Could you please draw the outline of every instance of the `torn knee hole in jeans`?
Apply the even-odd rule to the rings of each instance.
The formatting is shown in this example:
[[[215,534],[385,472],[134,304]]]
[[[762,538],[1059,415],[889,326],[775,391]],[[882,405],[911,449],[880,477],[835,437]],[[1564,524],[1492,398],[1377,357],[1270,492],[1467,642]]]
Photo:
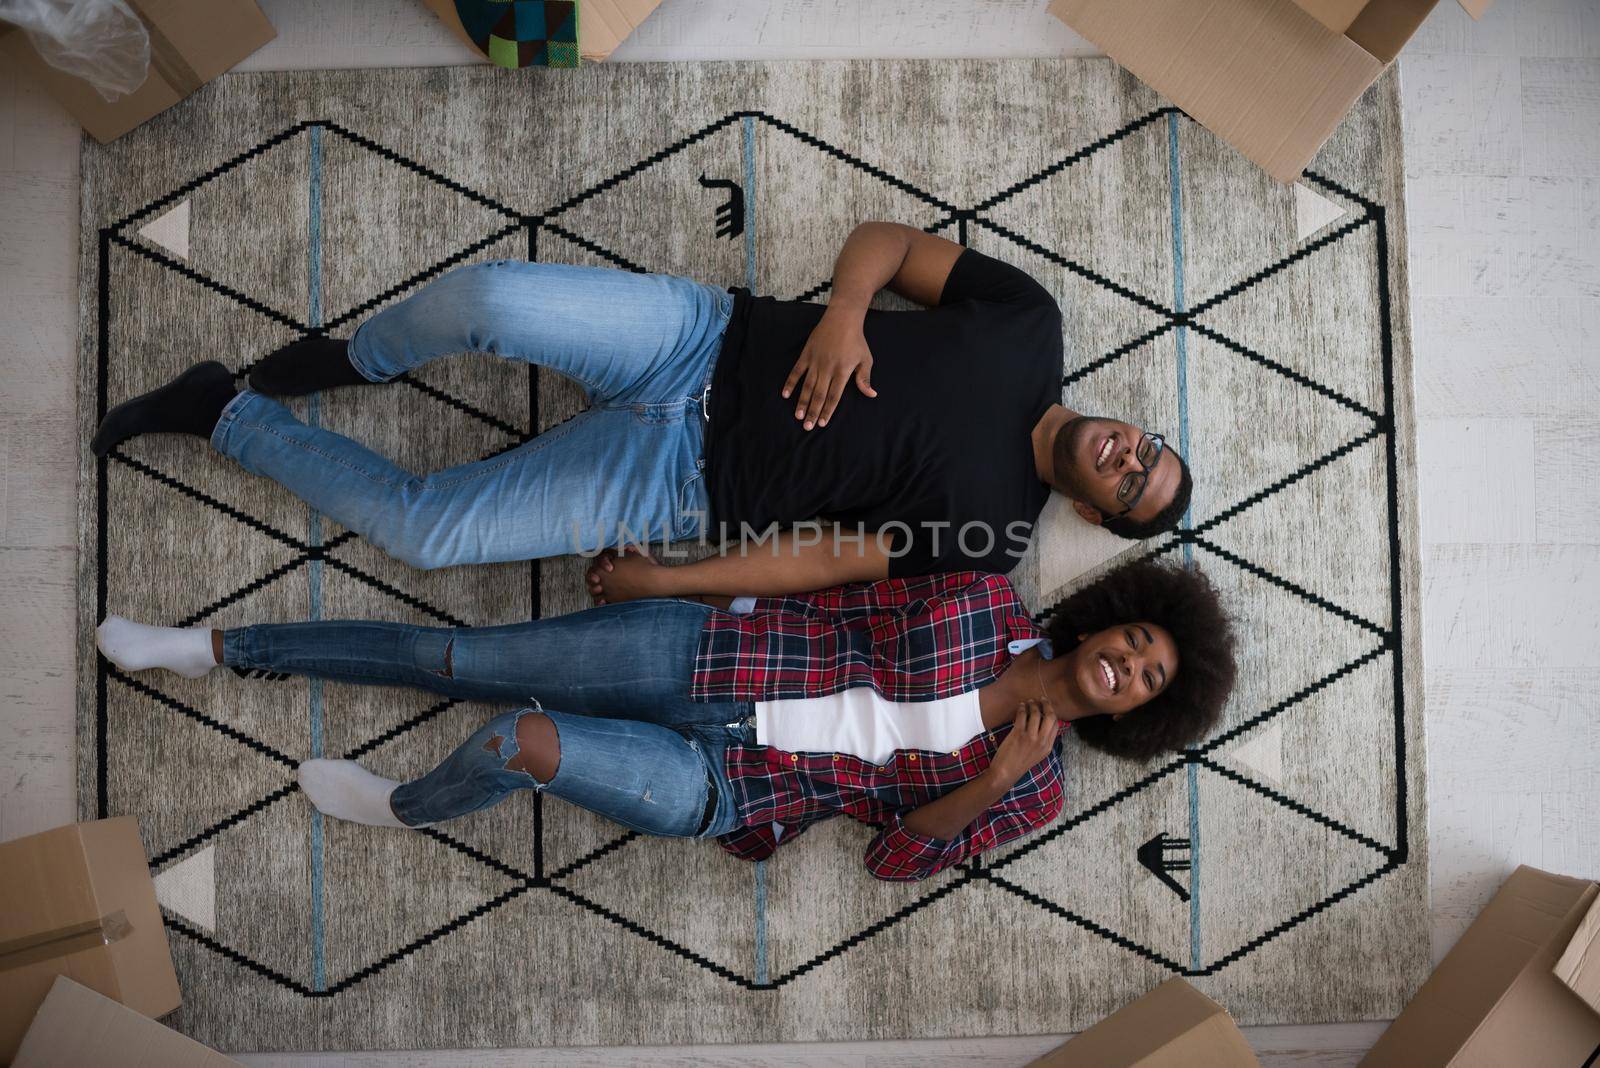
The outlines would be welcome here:
[[[502,761],[501,770],[527,775],[541,788],[552,779],[559,766],[559,738],[554,731],[554,725],[536,709],[530,709],[517,715],[511,732],[503,733],[492,733],[481,747],[483,751],[491,753]],[[548,743],[523,734],[524,716],[537,715],[545,722],[551,735]]]
[[[442,669],[434,672],[438,676],[449,679],[453,678],[453,651],[455,638],[451,637],[444,649],[444,663]]]
[[[483,744],[482,749],[493,754],[504,761],[501,766],[502,770],[526,774],[538,780],[531,767],[529,757],[513,739],[509,748],[506,744],[508,740],[506,735],[495,733]],[[507,747],[511,750],[508,756]]]

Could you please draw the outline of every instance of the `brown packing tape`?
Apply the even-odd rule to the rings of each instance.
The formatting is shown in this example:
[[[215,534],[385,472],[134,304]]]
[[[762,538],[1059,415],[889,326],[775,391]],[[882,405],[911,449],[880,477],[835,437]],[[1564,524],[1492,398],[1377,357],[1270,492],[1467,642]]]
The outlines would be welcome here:
[[[155,24],[148,19],[143,19],[149,35],[151,68],[182,97],[190,95],[206,82],[182,55],[178,49]]]
[[[114,943],[126,938],[133,929],[124,912],[119,910],[96,919],[35,933],[0,943],[0,972],[6,971]]]

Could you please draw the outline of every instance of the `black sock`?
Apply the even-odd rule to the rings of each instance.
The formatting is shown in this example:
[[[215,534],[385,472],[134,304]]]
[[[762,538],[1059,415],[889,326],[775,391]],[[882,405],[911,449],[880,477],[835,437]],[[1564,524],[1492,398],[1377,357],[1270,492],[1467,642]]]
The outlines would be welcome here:
[[[261,393],[278,396],[297,396],[335,387],[370,383],[350,362],[347,351],[348,343],[345,339],[310,337],[293,343],[261,359],[249,376],[250,387]]]
[[[231,371],[216,361],[207,361],[190,368],[166,385],[118,405],[110,411],[102,422],[92,442],[92,449],[97,456],[103,456],[119,443],[142,433],[185,433],[209,438],[223,410],[236,394]]]

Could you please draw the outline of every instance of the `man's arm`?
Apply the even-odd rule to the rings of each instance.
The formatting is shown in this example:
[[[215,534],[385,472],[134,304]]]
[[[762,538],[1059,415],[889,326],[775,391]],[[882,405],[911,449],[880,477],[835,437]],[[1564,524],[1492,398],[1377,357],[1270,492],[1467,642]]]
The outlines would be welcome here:
[[[866,311],[876,293],[884,287],[925,306],[937,305],[953,266],[964,250],[961,245],[902,224],[875,221],[859,224],[846,241],[836,261],[828,306],[783,386],[782,396],[796,399],[796,415],[808,430],[827,424],[851,380],[866,397],[877,396],[870,383],[872,357],[862,332]]]
[[[847,583],[874,581],[887,578],[889,557],[872,534],[836,538],[837,528],[786,530],[769,543],[743,543],[734,552],[679,566],[662,566],[648,556],[603,554],[588,571],[589,590],[598,605],[648,597],[739,596],[775,596],[807,592]]]
[[[928,307],[937,305],[951,270],[965,248],[959,244],[904,224],[869,220],[857,226],[848,237],[836,261],[829,302],[829,311],[847,308],[861,315],[879,290],[886,287],[908,299]]]

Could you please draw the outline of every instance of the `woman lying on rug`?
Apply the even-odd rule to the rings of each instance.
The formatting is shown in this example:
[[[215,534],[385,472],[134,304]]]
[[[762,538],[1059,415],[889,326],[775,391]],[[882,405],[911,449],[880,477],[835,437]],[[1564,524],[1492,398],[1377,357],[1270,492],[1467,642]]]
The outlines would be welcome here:
[[[843,813],[881,829],[866,849],[865,865],[879,879],[916,880],[1048,824],[1063,808],[1063,771],[1056,741],[1069,722],[1086,745],[1142,761],[1198,741],[1215,722],[1235,675],[1230,628],[1211,583],[1197,571],[1145,561],[1120,568],[1062,601],[1042,634],[1004,577],[967,572],[887,580],[732,606],[687,600],[639,600],[520,624],[470,629],[430,628],[382,622],[309,622],[218,630],[149,627],[111,616],[99,629],[99,649],[124,671],[160,667],[196,678],[220,665],[362,684],[413,686],[453,697],[535,704],[491,719],[430,773],[405,784],[379,777],[352,761],[317,759],[299,765],[299,783],[320,812],[378,826],[424,826],[486,808],[518,789],[542,790],[648,835],[715,838],[735,856],[759,861],[818,821]]]

